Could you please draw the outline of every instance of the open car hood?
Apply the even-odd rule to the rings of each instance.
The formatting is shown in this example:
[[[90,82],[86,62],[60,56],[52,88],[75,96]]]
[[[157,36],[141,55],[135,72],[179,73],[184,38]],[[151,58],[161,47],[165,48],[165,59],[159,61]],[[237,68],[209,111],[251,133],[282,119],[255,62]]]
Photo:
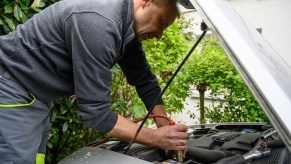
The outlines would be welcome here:
[[[267,115],[271,122],[282,138],[282,139],[291,152],[291,122],[290,118],[291,114],[291,70],[289,61],[284,61],[282,57],[267,43],[255,28],[250,26],[228,3],[226,0],[191,0],[189,1],[181,1],[181,4],[188,8],[194,7],[198,11],[202,18],[215,36],[217,38],[235,66]]]

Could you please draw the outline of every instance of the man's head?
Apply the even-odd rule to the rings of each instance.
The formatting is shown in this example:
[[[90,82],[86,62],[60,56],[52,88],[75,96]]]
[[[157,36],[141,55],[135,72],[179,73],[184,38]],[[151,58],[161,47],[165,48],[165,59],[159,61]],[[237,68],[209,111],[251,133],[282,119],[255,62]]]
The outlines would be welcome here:
[[[179,16],[179,12],[177,6],[177,0],[134,0],[134,30],[139,40],[143,40],[155,38],[160,39],[162,36],[164,30],[173,23],[175,19]]]

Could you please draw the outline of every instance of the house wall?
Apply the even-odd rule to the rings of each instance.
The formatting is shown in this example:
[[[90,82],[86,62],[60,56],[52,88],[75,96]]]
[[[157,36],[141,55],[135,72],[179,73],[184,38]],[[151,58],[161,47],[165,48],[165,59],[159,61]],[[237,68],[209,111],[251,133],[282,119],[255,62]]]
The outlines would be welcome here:
[[[198,91],[194,91],[191,96],[188,97],[184,103],[184,108],[181,113],[176,114],[172,114],[171,117],[176,123],[182,123],[188,125],[199,124],[200,112],[198,107],[199,101],[199,93]],[[206,90],[204,103],[205,107],[211,108],[210,107],[219,105],[220,101],[217,100],[219,99],[213,99],[210,95],[208,91],[207,92]],[[223,96],[221,94],[220,98],[222,99]],[[192,118],[191,116],[192,114]]]

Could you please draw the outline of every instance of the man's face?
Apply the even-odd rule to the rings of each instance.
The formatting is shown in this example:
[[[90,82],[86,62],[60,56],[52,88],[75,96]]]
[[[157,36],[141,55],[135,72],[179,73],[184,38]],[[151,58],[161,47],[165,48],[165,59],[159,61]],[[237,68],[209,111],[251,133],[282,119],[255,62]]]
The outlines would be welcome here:
[[[155,38],[160,39],[162,36],[164,30],[173,23],[176,17],[176,15],[174,11],[173,13],[173,8],[168,5],[163,4],[159,5],[154,4],[151,0],[141,0],[141,6],[134,14],[134,26],[135,34],[137,35],[138,39],[142,41],[145,40]]]

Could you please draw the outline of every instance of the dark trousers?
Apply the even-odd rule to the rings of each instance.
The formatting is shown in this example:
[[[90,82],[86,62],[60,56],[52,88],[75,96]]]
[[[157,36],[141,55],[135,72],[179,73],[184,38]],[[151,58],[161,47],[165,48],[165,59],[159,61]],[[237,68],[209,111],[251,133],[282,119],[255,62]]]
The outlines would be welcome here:
[[[0,74],[0,164],[9,163],[19,163],[23,164],[38,163],[36,158],[40,159],[39,157],[43,158],[46,150],[46,145],[50,131],[50,110],[47,104],[37,99],[16,81],[14,80],[8,72],[2,70],[2,74]]]

